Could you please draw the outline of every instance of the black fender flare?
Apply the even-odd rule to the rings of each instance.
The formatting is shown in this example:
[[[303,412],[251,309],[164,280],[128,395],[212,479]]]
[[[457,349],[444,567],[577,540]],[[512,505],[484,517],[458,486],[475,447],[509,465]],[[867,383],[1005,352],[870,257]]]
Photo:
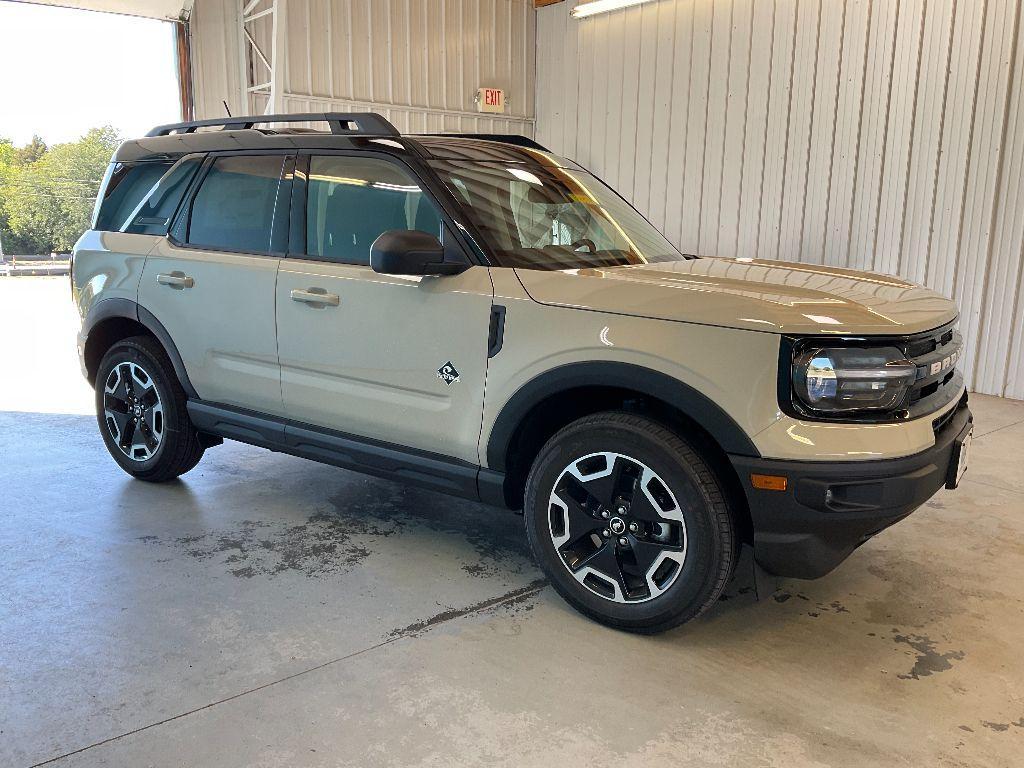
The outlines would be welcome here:
[[[715,440],[725,453],[760,458],[759,452],[749,437],[730,415],[709,398],[692,387],[666,374],[630,363],[593,361],[569,364],[554,368],[536,377],[520,388],[502,408],[491,430],[486,451],[487,467],[492,470],[505,471],[508,448],[520,424],[533,407],[551,396],[572,389],[591,386],[615,387],[633,391],[662,401],[674,407],[698,424]]]
[[[113,318],[124,318],[137,322],[146,328],[161,344],[171,360],[174,371],[186,394],[191,399],[197,399],[198,395],[190,381],[180,353],[166,329],[154,315],[134,301],[119,297],[114,297],[99,300],[90,308],[83,322],[83,335],[88,345],[88,335],[98,324]]]

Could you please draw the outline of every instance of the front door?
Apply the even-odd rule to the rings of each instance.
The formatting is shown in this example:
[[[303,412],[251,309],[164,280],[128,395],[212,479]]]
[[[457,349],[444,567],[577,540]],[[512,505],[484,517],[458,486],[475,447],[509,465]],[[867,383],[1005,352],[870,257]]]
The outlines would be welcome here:
[[[162,240],[147,259],[139,289],[139,302],[165,327],[178,349],[192,385],[202,400],[276,414],[282,414],[275,311],[275,288],[278,266],[287,240],[274,232],[287,220],[288,193],[281,174],[291,160],[281,154],[225,155],[209,159],[197,190],[175,224],[175,235]]]
[[[487,360],[488,328],[493,292],[488,268],[476,265],[457,276],[408,277],[376,274],[369,266],[369,246],[384,230],[417,229],[441,236],[444,229],[436,207],[414,177],[405,169],[388,159],[349,155],[311,156],[307,184],[305,257],[282,260],[277,287],[278,338],[284,405],[290,419],[374,440],[478,463],[477,451]]]

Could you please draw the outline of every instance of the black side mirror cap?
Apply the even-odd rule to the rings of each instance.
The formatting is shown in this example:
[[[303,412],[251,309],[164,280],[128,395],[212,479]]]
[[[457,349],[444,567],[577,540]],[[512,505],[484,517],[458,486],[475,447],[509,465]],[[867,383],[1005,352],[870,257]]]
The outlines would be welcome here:
[[[372,243],[370,251],[370,262],[372,270],[381,274],[404,275],[451,275],[460,273],[468,268],[468,263],[444,262],[445,248],[434,235],[416,230],[390,230],[384,232]]]

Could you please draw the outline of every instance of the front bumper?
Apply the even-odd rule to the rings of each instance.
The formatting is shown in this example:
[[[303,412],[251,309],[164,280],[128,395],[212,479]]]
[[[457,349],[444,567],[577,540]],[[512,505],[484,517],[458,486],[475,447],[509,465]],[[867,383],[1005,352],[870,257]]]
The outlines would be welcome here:
[[[935,433],[935,446],[917,454],[899,459],[829,462],[758,459],[741,456],[730,456],[747,498],[753,524],[754,558],[763,569],[778,576],[813,579],[829,573],[867,539],[909,515],[946,484],[954,449],[973,421],[965,393],[949,417],[944,417]],[[787,477],[786,491],[760,490],[751,485],[752,473]]]

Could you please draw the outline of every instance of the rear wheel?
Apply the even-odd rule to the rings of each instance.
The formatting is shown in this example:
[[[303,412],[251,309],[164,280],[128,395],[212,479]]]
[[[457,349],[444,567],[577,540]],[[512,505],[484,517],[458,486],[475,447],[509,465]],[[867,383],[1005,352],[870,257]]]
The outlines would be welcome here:
[[[125,471],[139,479],[154,482],[171,480],[192,469],[202,457],[204,450],[186,411],[187,398],[173,371],[173,367],[163,348],[151,337],[139,336],[123,340],[113,345],[100,362],[96,380],[96,408],[100,430],[109,453]]]
[[[579,611],[605,624],[634,632],[657,633],[697,617],[718,599],[731,572],[736,555],[735,531],[724,490],[713,470],[685,439],[654,420],[626,413],[604,413],[580,419],[557,433],[540,451],[527,481],[524,511],[527,533],[533,552],[558,592]]]

